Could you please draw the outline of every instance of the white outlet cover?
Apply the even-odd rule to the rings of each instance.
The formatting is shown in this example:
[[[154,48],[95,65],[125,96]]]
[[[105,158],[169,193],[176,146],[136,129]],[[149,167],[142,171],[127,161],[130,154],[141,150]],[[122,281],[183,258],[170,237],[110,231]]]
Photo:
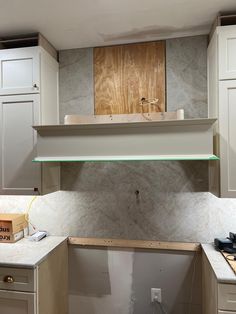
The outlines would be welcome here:
[[[161,288],[151,288],[151,302],[156,302],[161,303],[162,301]]]

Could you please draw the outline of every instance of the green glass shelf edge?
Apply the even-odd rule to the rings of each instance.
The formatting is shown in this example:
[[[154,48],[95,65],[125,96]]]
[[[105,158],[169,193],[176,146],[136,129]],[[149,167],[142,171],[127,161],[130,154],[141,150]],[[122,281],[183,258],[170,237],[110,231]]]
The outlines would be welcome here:
[[[198,157],[186,157],[182,156],[174,157],[176,156],[165,157],[159,156],[147,158],[143,157],[135,158],[129,158],[111,159],[83,159],[84,158],[76,159],[60,159],[53,159],[51,158],[47,160],[45,156],[44,159],[33,159],[32,162],[42,163],[43,162],[109,162],[130,161],[184,161],[184,160],[188,161],[193,160],[191,161],[198,160],[219,160],[220,158],[215,155],[209,155],[211,156],[202,157],[204,156]]]

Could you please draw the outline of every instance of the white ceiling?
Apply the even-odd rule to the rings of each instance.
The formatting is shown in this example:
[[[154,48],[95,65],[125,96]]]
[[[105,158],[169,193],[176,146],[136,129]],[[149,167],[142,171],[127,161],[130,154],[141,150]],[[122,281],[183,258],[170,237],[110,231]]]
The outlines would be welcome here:
[[[210,27],[215,17],[218,12],[236,11],[236,0],[66,0],[0,0],[0,37],[8,35],[40,31],[58,50],[83,47],[90,47],[141,41],[148,41],[157,39],[209,33]]]

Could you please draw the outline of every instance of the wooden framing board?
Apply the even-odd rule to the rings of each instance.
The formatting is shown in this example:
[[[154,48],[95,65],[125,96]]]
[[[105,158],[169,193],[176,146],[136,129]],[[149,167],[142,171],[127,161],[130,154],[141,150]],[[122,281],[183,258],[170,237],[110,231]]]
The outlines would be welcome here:
[[[85,238],[73,237],[69,237],[68,242],[70,245],[89,246],[114,247],[127,248],[154,249],[159,250],[188,251],[193,252],[202,250],[201,249],[200,243],[180,242],[168,242],[145,240],[129,240],[119,239],[97,238]]]
[[[177,120],[184,119],[184,112],[183,108],[178,110],[173,112],[163,112],[135,114],[130,114],[108,115],[66,115],[64,118],[64,124],[86,124],[91,123],[95,124],[100,123],[100,124],[105,123],[115,123],[140,122],[170,120]]]
[[[165,111],[165,41],[157,41],[159,42],[138,43],[94,48],[94,80],[95,102],[95,114],[125,114],[145,112],[152,112]],[[153,106],[147,105],[141,106],[140,103],[141,98],[151,99],[156,98],[159,100],[157,106]]]

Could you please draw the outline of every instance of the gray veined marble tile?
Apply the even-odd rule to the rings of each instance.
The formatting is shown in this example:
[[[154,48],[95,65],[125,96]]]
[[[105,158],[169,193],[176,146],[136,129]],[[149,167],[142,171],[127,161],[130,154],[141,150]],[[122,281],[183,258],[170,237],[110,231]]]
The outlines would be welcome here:
[[[207,117],[207,40],[207,36],[197,36],[195,37],[191,37],[172,39],[167,40],[166,45],[166,69],[167,91],[167,106],[169,112],[181,108],[185,109],[185,118],[202,118]]]
[[[70,235],[86,237],[106,237],[140,239],[151,239],[175,241],[193,241],[210,242],[216,237],[226,237],[229,231],[236,231],[236,199],[219,199],[208,192],[208,163],[204,161],[186,161],[184,162],[146,162],[68,163],[62,164],[62,191],[38,198],[34,201],[30,214],[31,221],[40,229],[47,229],[51,234],[60,235]],[[198,36],[167,40],[167,92],[168,110],[177,110],[179,103],[183,104],[187,117],[207,117],[206,60],[207,36]],[[74,49],[60,52],[60,102],[61,120],[65,114],[88,114],[93,113],[93,56],[92,49]],[[14,196],[0,196],[1,212],[23,212],[27,210],[32,197]]]
[[[76,49],[60,51],[59,54],[60,69],[59,76],[59,81],[60,113],[60,122],[63,123],[64,117],[67,114],[94,114],[93,70],[93,48],[87,48],[85,49]]]

